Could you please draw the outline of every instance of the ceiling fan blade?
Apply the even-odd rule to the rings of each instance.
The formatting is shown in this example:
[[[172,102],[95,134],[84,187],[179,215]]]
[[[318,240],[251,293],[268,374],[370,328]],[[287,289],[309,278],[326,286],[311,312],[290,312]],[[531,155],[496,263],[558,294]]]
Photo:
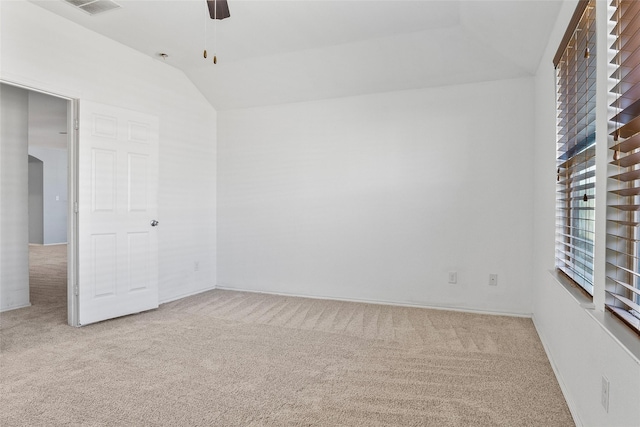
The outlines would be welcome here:
[[[208,6],[209,12],[211,19],[216,19],[221,20],[230,17],[230,14],[228,5],[227,0],[206,0]]]

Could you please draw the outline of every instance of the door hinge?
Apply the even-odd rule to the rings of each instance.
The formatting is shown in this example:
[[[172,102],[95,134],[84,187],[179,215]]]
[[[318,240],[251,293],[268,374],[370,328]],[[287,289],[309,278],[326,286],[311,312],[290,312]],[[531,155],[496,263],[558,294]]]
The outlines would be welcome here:
[[[74,287],[74,295],[77,296],[79,295],[79,288],[78,284],[75,284]]]
[[[80,120],[76,119],[74,121],[74,126],[75,130],[79,130],[79,121]]]
[[[78,208],[78,202],[74,202],[74,213],[78,213],[79,209]]]

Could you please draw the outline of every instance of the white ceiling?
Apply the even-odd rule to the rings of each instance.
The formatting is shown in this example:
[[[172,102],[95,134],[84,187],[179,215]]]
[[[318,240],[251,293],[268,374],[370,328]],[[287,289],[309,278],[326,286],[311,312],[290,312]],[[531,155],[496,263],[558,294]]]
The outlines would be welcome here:
[[[217,110],[349,96],[354,95],[528,76],[535,73],[563,0],[449,0],[445,1],[371,0],[294,0],[272,1],[228,0],[231,18],[216,22],[217,66],[211,60],[214,49],[214,22],[209,19],[205,0],[116,0],[123,8],[91,16],[60,0],[31,0],[36,4],[90,29],[182,70]],[[201,55],[206,44],[209,54],[207,61]],[[157,56],[162,51],[170,56],[165,61]]]

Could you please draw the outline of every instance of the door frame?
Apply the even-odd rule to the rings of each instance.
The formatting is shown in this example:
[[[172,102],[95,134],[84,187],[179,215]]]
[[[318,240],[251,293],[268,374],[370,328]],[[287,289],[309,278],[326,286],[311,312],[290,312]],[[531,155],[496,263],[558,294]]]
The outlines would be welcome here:
[[[70,326],[79,327],[77,282],[78,274],[78,222],[77,217],[78,195],[78,147],[79,143],[78,124],[79,98],[63,94],[56,88],[47,89],[39,82],[20,83],[15,81],[0,78],[0,83],[48,95],[67,100],[67,155],[68,163],[67,186],[68,195],[67,224],[67,322]]]

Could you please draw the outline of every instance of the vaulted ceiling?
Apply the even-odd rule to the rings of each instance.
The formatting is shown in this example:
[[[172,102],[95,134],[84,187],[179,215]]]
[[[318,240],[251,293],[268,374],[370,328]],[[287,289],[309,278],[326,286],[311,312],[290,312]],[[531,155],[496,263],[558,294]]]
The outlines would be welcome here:
[[[92,16],[61,0],[32,0],[38,5],[154,58],[182,70],[216,109],[229,109],[340,97],[381,92],[529,76],[535,73],[563,0],[449,0],[445,1],[369,0],[293,0],[273,1],[228,0],[231,17],[215,23],[209,19],[205,0],[116,0],[120,8]],[[218,62],[215,66],[211,58],[215,46]],[[206,45],[210,57],[204,60],[202,52]],[[158,53],[167,53],[165,60]]]

